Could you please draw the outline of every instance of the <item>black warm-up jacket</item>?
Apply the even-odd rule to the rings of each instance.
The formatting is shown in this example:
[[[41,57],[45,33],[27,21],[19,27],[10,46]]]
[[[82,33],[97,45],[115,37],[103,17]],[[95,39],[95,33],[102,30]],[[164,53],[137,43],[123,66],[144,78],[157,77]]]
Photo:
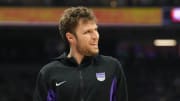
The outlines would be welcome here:
[[[36,85],[33,98],[33,101],[128,101],[127,88],[125,75],[122,67],[117,59],[107,56],[99,55],[92,57],[85,57],[82,62],[81,64],[77,64],[77,63],[74,58],[69,58],[64,54],[62,55],[46,65],[41,69],[37,77]]]

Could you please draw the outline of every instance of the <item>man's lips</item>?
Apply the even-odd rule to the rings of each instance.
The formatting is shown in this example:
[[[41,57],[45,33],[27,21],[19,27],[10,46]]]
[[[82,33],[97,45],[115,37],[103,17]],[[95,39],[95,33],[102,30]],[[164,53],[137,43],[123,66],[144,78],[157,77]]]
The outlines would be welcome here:
[[[99,44],[95,43],[91,43],[90,45],[97,46]]]
[[[98,44],[89,44],[92,46],[96,48],[98,48]]]

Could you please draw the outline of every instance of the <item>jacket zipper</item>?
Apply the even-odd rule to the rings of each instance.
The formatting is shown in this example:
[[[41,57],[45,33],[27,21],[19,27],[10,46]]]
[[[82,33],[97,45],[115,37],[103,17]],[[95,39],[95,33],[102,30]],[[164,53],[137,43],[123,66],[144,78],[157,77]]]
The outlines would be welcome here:
[[[82,71],[81,70],[79,71],[80,75],[80,92],[81,90],[80,95],[81,101],[84,101],[84,97],[83,96],[84,92],[83,89],[84,91],[84,86],[82,74]]]

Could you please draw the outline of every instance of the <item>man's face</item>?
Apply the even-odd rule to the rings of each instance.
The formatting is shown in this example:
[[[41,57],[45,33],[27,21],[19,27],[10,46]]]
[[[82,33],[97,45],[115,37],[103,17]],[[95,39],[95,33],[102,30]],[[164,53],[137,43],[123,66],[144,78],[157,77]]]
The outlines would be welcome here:
[[[99,38],[99,34],[97,29],[97,25],[95,21],[90,21],[92,20],[84,22],[83,20],[80,20],[77,27],[75,31],[76,33],[76,40],[75,45],[77,52],[78,52],[83,55],[88,56],[93,56],[98,54],[99,52],[98,44]]]

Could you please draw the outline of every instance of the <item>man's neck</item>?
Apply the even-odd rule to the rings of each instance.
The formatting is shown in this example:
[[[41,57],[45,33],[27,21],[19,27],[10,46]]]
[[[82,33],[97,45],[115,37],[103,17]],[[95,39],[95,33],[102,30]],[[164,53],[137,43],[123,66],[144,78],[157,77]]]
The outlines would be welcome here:
[[[76,58],[75,59],[78,64],[82,64],[81,63],[84,57],[84,55],[82,55],[76,52],[72,52],[72,51],[71,49],[67,56],[69,58],[74,57],[72,58]]]

